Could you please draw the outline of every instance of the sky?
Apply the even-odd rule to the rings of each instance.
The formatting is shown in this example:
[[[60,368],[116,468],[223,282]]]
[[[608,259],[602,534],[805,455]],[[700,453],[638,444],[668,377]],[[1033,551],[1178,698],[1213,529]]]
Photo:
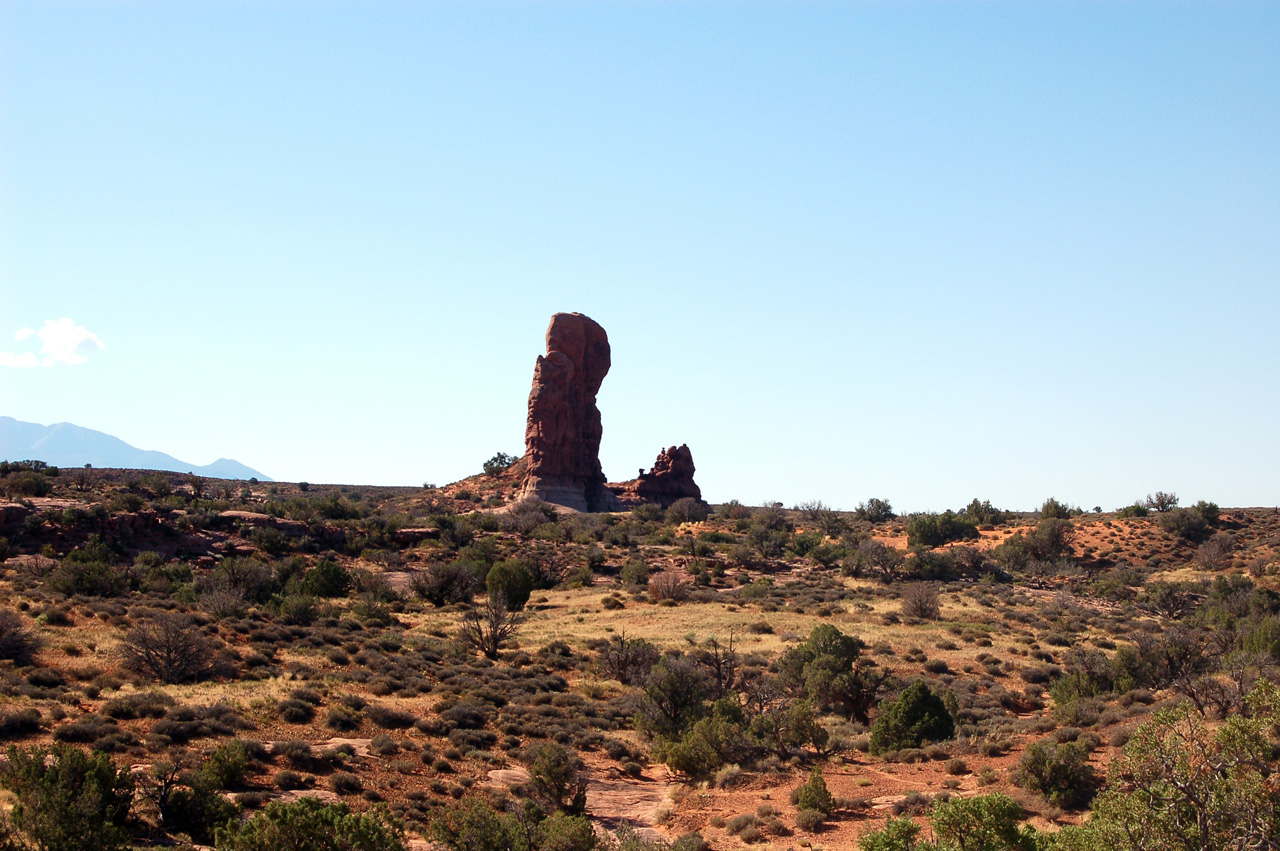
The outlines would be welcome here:
[[[1229,506],[1280,505],[1280,4],[1239,2],[467,2],[0,2],[0,414],[36,423],[72,422],[199,464],[230,456],[279,480],[365,484],[444,484],[475,473],[497,450],[521,455],[529,382],[552,313],[582,311],[608,330],[614,363],[600,393],[603,468],[611,481],[631,478],[667,445],[688,443],[708,501],[820,501],[845,510],[876,496],[907,512],[961,507],[976,496],[1003,508],[1034,509],[1047,497],[1110,510],[1160,489]]]

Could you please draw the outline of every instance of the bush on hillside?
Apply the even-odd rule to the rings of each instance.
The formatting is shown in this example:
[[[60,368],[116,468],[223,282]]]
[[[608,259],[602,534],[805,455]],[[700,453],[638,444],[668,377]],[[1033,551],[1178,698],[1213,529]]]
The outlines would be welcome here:
[[[882,708],[882,712],[872,726],[870,741],[871,753],[876,754],[907,748],[918,748],[927,742],[937,742],[951,739],[955,732],[955,724],[942,699],[920,679],[909,686],[897,700],[887,702]]]

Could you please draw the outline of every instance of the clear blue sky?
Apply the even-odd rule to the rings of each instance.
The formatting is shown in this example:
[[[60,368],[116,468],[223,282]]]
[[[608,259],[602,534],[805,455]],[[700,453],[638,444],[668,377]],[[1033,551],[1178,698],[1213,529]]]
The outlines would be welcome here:
[[[521,454],[529,378],[551,313],[580,310],[608,329],[615,361],[601,394],[604,471],[616,481],[649,466],[662,445],[688,442],[709,500],[821,500],[844,509],[877,495],[904,511],[957,507],[976,495],[1008,508],[1033,508],[1047,496],[1110,509],[1160,488],[1229,505],[1280,504],[1280,5],[1273,3],[474,3],[0,2],[0,414],[42,423],[71,421],[198,464],[228,455],[279,479],[378,484],[446,483],[472,473],[497,450]]]

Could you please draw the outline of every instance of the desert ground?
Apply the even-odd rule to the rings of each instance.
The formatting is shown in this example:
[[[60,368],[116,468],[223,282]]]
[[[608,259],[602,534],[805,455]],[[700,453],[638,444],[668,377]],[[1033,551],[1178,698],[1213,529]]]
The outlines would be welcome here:
[[[450,846],[445,815],[480,799],[496,813],[519,813],[522,801],[589,821],[600,844],[615,836],[653,847],[852,848],[895,816],[910,816],[930,836],[930,808],[948,800],[1001,793],[1020,807],[1019,820],[1044,834],[1089,821],[1090,803],[1135,732],[1164,710],[1189,701],[1209,730],[1240,713],[1254,682],[1275,679],[1280,650],[1280,510],[1168,504],[1120,512],[1084,511],[1049,500],[1039,512],[1006,512],[977,502],[945,521],[895,516],[886,502],[840,512],[816,502],[799,506],[679,503],[608,514],[579,514],[516,498],[519,467],[440,488],[392,488],[222,481],[146,471],[10,469],[0,480],[0,609],[0,737],[18,754],[71,745],[129,771],[135,787],[125,826],[129,847],[221,846],[220,825],[250,819],[273,802],[310,797],[399,825],[409,847]],[[876,723],[914,682],[945,704],[948,734],[916,741],[879,742]],[[826,681],[810,665],[820,635],[858,639]],[[830,795],[819,817],[796,794],[817,769]],[[544,745],[557,747],[564,786],[548,799]],[[1046,750],[1067,775],[1035,775]],[[511,626],[487,648],[487,617]],[[22,790],[9,781],[9,813]]]

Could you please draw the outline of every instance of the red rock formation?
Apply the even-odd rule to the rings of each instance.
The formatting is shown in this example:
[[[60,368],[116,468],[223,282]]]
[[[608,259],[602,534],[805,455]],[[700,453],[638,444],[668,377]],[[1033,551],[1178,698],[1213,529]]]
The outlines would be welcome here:
[[[612,493],[604,487],[605,479],[598,456],[603,427],[595,398],[611,364],[609,343],[603,327],[579,313],[558,313],[553,316],[546,332],[547,355],[537,358],[528,406],[526,430],[526,472],[521,495],[584,511],[608,511],[619,507]]]
[[[687,445],[673,446],[660,452],[652,469],[647,473],[641,472],[638,478],[632,481],[609,486],[625,504],[654,503],[667,508],[679,499],[688,497],[701,500],[700,489],[694,481],[695,468],[691,452]]]

